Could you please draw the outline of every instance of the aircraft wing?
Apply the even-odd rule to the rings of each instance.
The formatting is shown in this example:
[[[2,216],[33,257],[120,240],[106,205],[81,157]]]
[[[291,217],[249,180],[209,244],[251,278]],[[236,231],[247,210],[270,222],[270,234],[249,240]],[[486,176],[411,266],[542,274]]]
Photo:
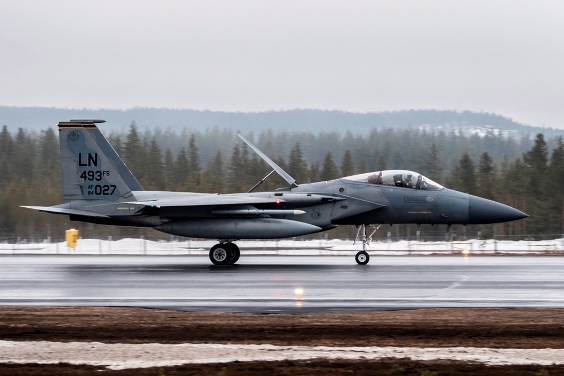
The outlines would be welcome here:
[[[276,193],[271,196],[258,196],[243,194],[213,195],[202,195],[183,197],[166,197],[166,198],[127,202],[127,204],[142,205],[141,209],[137,210],[136,215],[156,215],[169,218],[182,218],[206,217],[210,215],[221,217],[228,217],[232,216],[247,217],[269,215],[279,216],[288,215],[298,215],[305,214],[305,207],[327,204],[338,201],[343,203],[336,209],[340,214],[335,213],[336,217],[349,216],[384,207],[385,205],[379,203],[358,199],[343,195],[338,196],[309,193],[285,193]]]
[[[174,207],[207,206],[220,206],[241,205],[274,204],[284,202],[284,200],[267,197],[249,197],[234,195],[199,195],[194,197],[178,198],[172,198],[156,199],[128,202],[128,204],[142,205],[159,208]]]
[[[105,218],[109,218],[109,216],[93,212],[73,209],[67,208],[55,207],[33,206],[20,206],[22,207],[50,213],[59,214],[74,215],[88,217]]]
[[[271,216],[300,215],[306,213],[299,208],[339,200],[335,198],[321,195],[292,194],[265,196],[242,195],[238,194],[216,195],[207,195],[202,195],[183,197],[173,197],[127,202],[134,205],[144,205],[135,214],[140,215],[148,215],[155,214],[167,218],[183,218],[206,217],[212,215],[218,217],[228,217],[235,216],[242,217]]]

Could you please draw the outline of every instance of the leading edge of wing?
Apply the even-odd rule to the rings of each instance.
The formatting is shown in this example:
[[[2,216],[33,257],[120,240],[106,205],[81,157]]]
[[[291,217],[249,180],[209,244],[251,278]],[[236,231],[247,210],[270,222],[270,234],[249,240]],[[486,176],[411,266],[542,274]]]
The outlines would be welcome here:
[[[203,196],[188,198],[173,198],[126,202],[127,204],[142,205],[160,208],[164,207],[203,206],[212,206],[237,205],[246,204],[250,205],[257,204],[263,204],[284,202],[285,201],[275,197],[271,198],[267,197],[247,197],[223,195],[207,195]]]
[[[345,195],[330,195],[306,193],[285,193],[279,195],[267,197],[261,196],[250,196],[242,194],[207,194],[188,197],[179,197],[155,198],[126,202],[124,203],[135,205],[141,205],[160,208],[169,207],[213,206],[247,205],[264,204],[290,204],[296,207],[304,207],[322,204],[329,201],[340,201],[347,200],[361,203],[366,206],[367,210],[372,210],[387,206],[380,203],[357,198]]]
[[[56,214],[74,215],[87,217],[106,218],[110,218],[109,216],[96,213],[87,211],[72,209],[56,207],[32,206],[22,206],[20,207],[25,208]]]

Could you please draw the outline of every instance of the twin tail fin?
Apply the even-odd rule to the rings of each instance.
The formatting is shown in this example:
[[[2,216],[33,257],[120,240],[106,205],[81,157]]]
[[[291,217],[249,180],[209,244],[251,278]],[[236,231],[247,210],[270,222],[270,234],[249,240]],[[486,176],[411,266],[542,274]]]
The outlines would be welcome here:
[[[60,153],[63,183],[63,195],[65,203],[77,200],[100,200],[114,202],[135,200],[132,191],[143,191],[142,187],[113,148],[99,130],[96,124],[106,122],[102,120],[73,120],[59,123]]]

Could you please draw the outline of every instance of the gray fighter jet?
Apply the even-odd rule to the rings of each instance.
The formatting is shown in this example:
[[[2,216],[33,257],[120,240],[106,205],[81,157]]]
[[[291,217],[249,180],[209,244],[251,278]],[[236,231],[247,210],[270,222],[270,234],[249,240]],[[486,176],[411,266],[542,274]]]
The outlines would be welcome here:
[[[376,224],[414,224],[451,225],[483,224],[505,222],[526,218],[527,214],[504,204],[449,189],[416,172],[403,170],[390,170],[371,172],[328,181],[300,184],[246,139],[239,135],[272,169],[280,175],[290,186],[270,192],[253,192],[260,182],[245,193],[227,194],[156,191],[145,191],[96,126],[104,120],[73,120],[59,123],[60,151],[62,169],[64,204],[46,207],[36,206],[23,206],[45,212],[67,215],[73,220],[111,225],[146,227],[178,236],[218,239],[219,243],[210,248],[209,256],[212,263],[218,265],[232,265],[239,259],[240,251],[233,241],[243,239],[272,239],[298,236],[329,230],[341,225],[353,225],[358,227],[357,239],[362,241],[363,249],[354,256],[358,264],[365,265],[370,260],[366,249],[371,236],[367,234],[367,227]]]

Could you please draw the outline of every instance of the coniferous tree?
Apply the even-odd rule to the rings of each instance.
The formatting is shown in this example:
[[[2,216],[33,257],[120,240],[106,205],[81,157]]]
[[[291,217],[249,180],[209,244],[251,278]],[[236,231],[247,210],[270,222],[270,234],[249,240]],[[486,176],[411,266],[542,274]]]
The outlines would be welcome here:
[[[360,162],[358,169],[358,172],[361,173],[365,173],[369,172],[369,169],[365,159],[361,159]]]
[[[385,157],[384,156],[380,156],[377,163],[376,170],[378,171],[382,171],[387,170],[387,162]]]
[[[187,191],[187,180],[190,174],[189,169],[189,162],[187,158],[185,149],[183,147],[178,154],[174,163],[173,174],[174,189],[178,191]]]
[[[228,179],[226,175],[224,166],[223,157],[221,151],[222,150],[218,150],[215,155],[208,168],[204,171],[202,179],[202,190],[205,192],[210,192],[225,193],[225,185],[228,184]]]
[[[478,169],[478,180],[479,184],[478,189],[478,195],[484,198],[494,200],[493,187],[493,181],[495,177],[495,168],[493,164],[493,161],[488,152],[484,152],[480,157]]]
[[[341,172],[342,176],[350,176],[355,174],[356,173],[354,165],[354,162],[352,158],[351,152],[348,148],[345,152],[341,165]]]
[[[430,179],[439,183],[441,182],[442,178],[443,169],[442,162],[440,158],[438,149],[435,143],[433,143],[426,163],[426,172],[425,172]]]
[[[290,152],[288,166],[288,173],[295,178],[298,183],[304,183],[307,181],[308,169],[307,163],[305,161],[302,154],[301,147],[299,142],[297,142]]]
[[[0,133],[0,188],[6,185],[13,180],[13,173],[12,175],[13,168],[14,142],[11,135],[8,130],[7,126],[3,126],[2,130]]]
[[[528,191],[526,195],[527,205],[530,217],[527,221],[529,230],[535,232],[541,232],[545,225],[546,219],[543,213],[549,211],[550,202],[549,197],[550,193],[548,187],[550,184],[550,179],[547,173],[548,169],[548,147],[543,134],[537,134],[532,149],[523,154],[523,160],[528,169],[525,170],[528,177],[527,186]]]
[[[196,146],[195,135],[192,133],[189,140],[189,146],[188,144],[187,154],[189,165],[188,185],[187,189],[190,191],[198,191],[199,187],[200,187],[201,169],[198,146]]]
[[[512,163],[510,163],[506,171],[502,175],[498,184],[502,188],[498,188],[498,192],[501,192],[498,199],[502,202],[529,214],[527,197],[529,193],[527,187],[528,179],[527,172],[527,167],[520,158],[519,158]],[[501,224],[500,227],[505,235],[522,235],[527,233],[527,225],[528,219],[520,221],[512,222],[505,224]]]
[[[143,158],[145,151],[143,147],[143,144],[136,125],[135,122],[132,122],[123,149],[123,154],[122,158],[128,167],[134,175],[139,181],[143,180],[144,163],[144,158]]]
[[[243,192],[246,181],[245,177],[246,159],[245,161],[240,145],[236,144],[233,149],[233,151],[228,165],[227,178],[226,192],[230,193],[239,192]]]
[[[557,145],[552,153],[548,169],[548,174],[550,177],[550,183],[546,188],[551,191],[549,194],[550,206],[549,204],[551,214],[548,225],[552,228],[550,232],[556,233],[560,232],[564,233],[564,220],[563,216],[564,212],[564,141],[561,135],[557,140]]]
[[[548,164],[548,147],[546,142],[544,139],[544,134],[537,134],[533,148],[523,155],[523,160],[528,168],[529,184],[529,188],[534,197],[541,199],[543,195],[543,187],[549,182],[546,175]]]
[[[111,133],[107,138],[108,141],[113,148],[117,154],[123,158],[124,156],[123,143],[122,143],[120,134],[115,133]]]
[[[167,147],[164,158],[163,171],[163,175],[165,183],[165,190],[174,190],[175,179],[174,178],[174,158],[170,149]]]
[[[148,154],[146,159],[147,161],[145,168],[145,174],[146,178],[145,180],[146,190],[165,190],[165,181],[162,158],[162,153],[155,140],[153,139],[151,142]]]
[[[322,165],[320,175],[320,180],[324,181],[329,180],[335,179],[339,177],[339,170],[333,159],[332,152],[327,152]]]
[[[39,143],[39,159],[41,163],[39,174],[48,176],[54,179],[60,179],[59,148],[59,140],[52,128],[48,128],[47,130],[41,132]]]
[[[17,146],[14,150],[12,162],[18,168],[14,170],[14,178],[19,180],[20,179],[31,182],[34,178],[34,170],[36,151],[35,143],[25,130],[19,127],[15,140],[15,145]]]
[[[16,225],[20,219],[14,216],[12,212],[12,206],[9,202],[13,202],[13,197],[8,197],[10,192],[0,190],[0,210],[2,214],[0,217],[0,242],[8,241],[13,242],[18,236],[16,229]]]
[[[321,168],[319,162],[315,162],[311,164],[310,165],[309,171],[308,175],[307,182],[316,182],[321,180],[320,178],[320,174]]]
[[[473,163],[469,155],[465,153],[459,161],[458,165],[455,169],[451,177],[450,186],[454,189],[471,194],[476,194],[477,188],[475,172],[475,168]]]

